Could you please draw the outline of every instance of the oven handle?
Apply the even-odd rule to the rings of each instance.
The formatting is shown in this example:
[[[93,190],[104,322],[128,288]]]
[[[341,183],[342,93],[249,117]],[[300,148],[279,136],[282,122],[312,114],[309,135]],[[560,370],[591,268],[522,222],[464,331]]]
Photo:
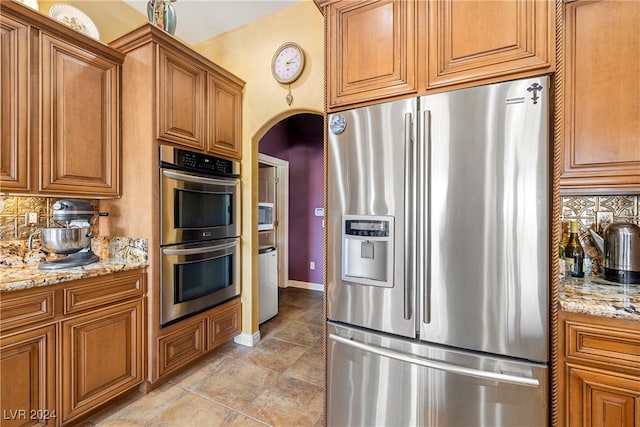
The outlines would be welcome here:
[[[209,246],[200,248],[184,249],[173,249],[163,248],[163,254],[172,256],[175,255],[179,256],[182,255],[191,255],[198,254],[207,253],[215,251],[220,251],[231,248],[237,245],[237,242],[234,242],[221,245]]]
[[[238,179],[229,180],[210,178],[195,176],[167,170],[163,170],[163,174],[169,178],[181,181],[199,183],[216,185],[229,186],[238,186]]]

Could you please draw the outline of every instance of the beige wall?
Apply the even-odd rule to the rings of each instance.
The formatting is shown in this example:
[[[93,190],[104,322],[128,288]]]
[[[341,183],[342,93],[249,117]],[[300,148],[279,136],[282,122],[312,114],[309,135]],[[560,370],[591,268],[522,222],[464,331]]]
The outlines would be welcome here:
[[[243,100],[243,138],[242,187],[243,219],[242,248],[243,269],[242,274],[243,306],[242,333],[251,336],[258,331],[257,227],[252,226],[257,223],[258,153],[257,144],[261,137],[275,124],[284,118],[302,112],[315,112],[322,115],[324,108],[324,39],[323,16],[312,0],[303,0],[302,2],[195,46],[196,50],[216,63],[246,81]],[[278,83],[273,77],[270,68],[274,52],[284,42],[295,42],[305,50],[305,68],[299,80],[290,85],[294,100],[290,107],[285,100],[289,87]]]

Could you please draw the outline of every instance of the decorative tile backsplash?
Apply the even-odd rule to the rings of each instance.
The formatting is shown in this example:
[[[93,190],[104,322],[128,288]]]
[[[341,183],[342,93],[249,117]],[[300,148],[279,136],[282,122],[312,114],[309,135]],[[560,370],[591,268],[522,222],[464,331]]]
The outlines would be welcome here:
[[[620,222],[640,224],[640,195],[614,195],[609,196],[561,196],[561,215],[560,219],[568,233],[568,221],[577,220],[579,227],[579,239],[585,250],[585,254],[593,260],[593,273],[600,274],[602,258],[591,238],[588,229],[592,228],[600,234],[609,223]]]
[[[636,195],[617,195],[615,196],[567,196],[561,197],[561,221],[566,221],[577,220],[581,229],[580,233],[581,237],[588,235],[587,228],[593,228],[600,233],[608,224],[614,222],[639,223],[640,219],[640,196]]]
[[[577,219],[580,230],[580,239],[589,257],[594,258],[600,258],[588,232],[588,228],[594,227],[596,231],[601,232],[608,223],[615,222],[628,222],[640,224],[640,195],[617,195],[613,196],[561,196],[561,221],[566,222]],[[9,240],[26,240],[31,233],[42,227],[52,227],[58,225],[52,219],[52,206],[59,198],[11,196],[3,199],[4,205],[0,213],[0,241]],[[29,213],[35,213],[37,217],[37,223],[29,224]],[[99,205],[97,200],[89,200],[95,206]]]
[[[30,234],[41,228],[62,226],[65,224],[56,224],[52,217],[52,205],[61,197],[53,198],[26,196],[12,196],[4,198],[0,195],[2,207],[0,211],[0,241],[11,240],[24,240],[28,239]],[[95,206],[99,205],[97,200],[87,200]]]

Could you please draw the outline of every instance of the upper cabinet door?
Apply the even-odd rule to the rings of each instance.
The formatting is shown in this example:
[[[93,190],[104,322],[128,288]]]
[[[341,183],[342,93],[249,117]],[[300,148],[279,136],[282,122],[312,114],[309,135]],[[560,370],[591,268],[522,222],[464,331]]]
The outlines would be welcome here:
[[[2,60],[0,67],[0,184],[3,191],[28,191],[30,186],[29,177],[29,161],[30,157],[28,140],[30,120],[29,109],[29,86],[30,82],[29,63],[29,31],[27,25],[9,17],[2,17],[0,32],[0,52],[2,52]]]
[[[226,83],[210,75],[209,78],[209,112],[208,114],[210,127],[207,150],[217,155],[239,159],[241,156],[241,131],[242,109],[242,87],[238,87],[234,85]]]
[[[159,139],[201,149],[205,148],[205,134],[206,112],[205,95],[206,71],[196,64],[187,61],[163,48],[159,48],[159,79],[158,112]],[[148,108],[153,108],[152,103]]]
[[[563,113],[564,123],[563,167],[560,180],[561,190],[587,192],[640,191],[640,1],[583,1],[566,3],[564,38],[565,49]]]
[[[41,167],[39,192],[50,194],[71,194],[81,196],[104,197],[117,196],[119,191],[119,166],[120,146],[119,107],[120,64],[99,56],[94,53],[77,47],[45,33],[41,33],[40,72],[42,127],[40,159]]]
[[[537,75],[553,71],[555,55],[555,2],[542,0],[480,1],[438,0],[429,2],[429,11],[428,54],[421,55],[429,58],[427,69],[427,88],[431,88],[506,76],[513,77],[523,77],[527,75]]]
[[[329,109],[343,105],[376,100],[391,96],[416,93],[416,1],[372,0],[364,1],[341,0],[328,5],[326,14],[328,57],[328,86],[329,94],[328,105]]]

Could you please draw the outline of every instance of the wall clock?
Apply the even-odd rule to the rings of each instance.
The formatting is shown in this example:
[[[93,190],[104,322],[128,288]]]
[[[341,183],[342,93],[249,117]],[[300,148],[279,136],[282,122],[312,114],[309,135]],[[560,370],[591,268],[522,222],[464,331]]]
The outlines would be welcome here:
[[[272,60],[272,72],[275,79],[282,84],[289,84],[297,80],[300,76],[304,68],[305,60],[304,52],[300,46],[292,42],[288,42],[280,46],[276,51]]]

